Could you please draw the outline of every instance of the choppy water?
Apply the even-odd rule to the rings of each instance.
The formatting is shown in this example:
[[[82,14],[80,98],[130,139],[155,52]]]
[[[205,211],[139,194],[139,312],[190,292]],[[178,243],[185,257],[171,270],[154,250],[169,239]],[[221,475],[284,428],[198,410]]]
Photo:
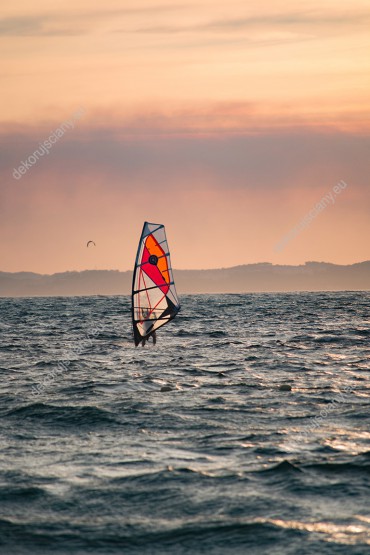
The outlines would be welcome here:
[[[369,377],[370,357],[370,293],[334,293],[183,296],[180,316],[158,333],[158,346],[132,347],[128,297],[0,299],[0,553],[5,555],[30,554],[199,554],[331,554],[364,555],[370,552],[369,478],[370,474]],[[280,385],[291,385],[292,391],[280,391]]]

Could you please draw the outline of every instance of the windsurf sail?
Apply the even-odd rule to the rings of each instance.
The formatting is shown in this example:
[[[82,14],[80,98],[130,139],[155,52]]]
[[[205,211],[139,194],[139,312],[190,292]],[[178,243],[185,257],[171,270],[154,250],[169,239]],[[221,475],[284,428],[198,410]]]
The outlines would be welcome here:
[[[180,310],[180,306],[174,282],[170,259],[170,255],[164,225],[145,222],[143,228],[138,248],[135,264],[132,289],[132,315],[135,346],[139,345],[141,341],[159,328],[173,319]]]

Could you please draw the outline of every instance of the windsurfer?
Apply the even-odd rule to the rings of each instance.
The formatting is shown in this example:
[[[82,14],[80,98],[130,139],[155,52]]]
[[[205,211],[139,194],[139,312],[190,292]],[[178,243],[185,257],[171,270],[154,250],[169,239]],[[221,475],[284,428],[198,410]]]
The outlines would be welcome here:
[[[154,331],[147,336],[142,339],[141,344],[143,346],[145,346],[146,342],[148,342],[149,338],[151,337],[153,340],[153,345],[156,345],[156,332]]]
[[[156,333],[154,329],[153,331],[144,337],[143,338],[140,345],[145,346],[146,342],[148,342],[149,338],[152,337],[154,346],[156,343]],[[148,322],[148,319],[155,319],[153,312],[151,314],[149,309],[145,308],[145,310],[143,307],[142,312],[142,318]]]

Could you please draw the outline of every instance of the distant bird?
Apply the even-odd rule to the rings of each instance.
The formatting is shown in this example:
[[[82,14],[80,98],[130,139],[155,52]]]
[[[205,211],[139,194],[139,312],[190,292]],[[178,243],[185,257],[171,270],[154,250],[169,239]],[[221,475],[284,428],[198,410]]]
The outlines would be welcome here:
[[[91,240],[88,241],[86,246],[89,247],[90,244],[94,244],[92,245],[96,246],[95,242]]]

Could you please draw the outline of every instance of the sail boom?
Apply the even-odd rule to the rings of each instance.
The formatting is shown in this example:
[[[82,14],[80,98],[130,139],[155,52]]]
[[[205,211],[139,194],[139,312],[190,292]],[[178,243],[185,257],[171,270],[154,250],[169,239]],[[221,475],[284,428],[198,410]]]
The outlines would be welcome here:
[[[140,289],[140,290],[133,291],[133,294],[140,293],[138,292],[148,291],[153,289],[157,289],[159,287],[157,286],[153,286],[149,288]],[[169,283],[171,284],[169,285],[174,285],[174,281],[173,281]]]

